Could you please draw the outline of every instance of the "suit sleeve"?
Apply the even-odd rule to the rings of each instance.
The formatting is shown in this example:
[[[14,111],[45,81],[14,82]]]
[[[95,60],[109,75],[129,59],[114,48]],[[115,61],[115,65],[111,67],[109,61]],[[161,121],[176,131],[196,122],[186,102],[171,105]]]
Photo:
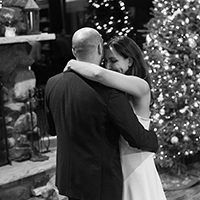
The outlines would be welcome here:
[[[50,111],[48,107],[48,102],[47,104],[48,100],[47,102],[47,96],[45,92],[45,112],[47,120],[48,128],[48,132],[51,136],[55,136],[57,135],[56,132],[54,121]]]
[[[141,125],[133,111],[125,94],[121,92],[116,90],[112,90],[110,94],[110,96],[108,104],[108,108],[109,116],[112,122],[116,127],[124,138],[129,144],[130,146],[138,148],[146,151],[157,152],[158,148],[158,142],[157,135],[152,131],[148,131]]]

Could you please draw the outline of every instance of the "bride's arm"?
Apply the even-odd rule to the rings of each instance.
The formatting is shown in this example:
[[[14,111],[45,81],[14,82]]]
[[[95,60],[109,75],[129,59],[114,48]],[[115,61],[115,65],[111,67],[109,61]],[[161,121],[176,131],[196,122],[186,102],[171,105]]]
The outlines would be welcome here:
[[[134,96],[135,97],[141,98],[142,97],[150,91],[148,83],[144,80],[138,77],[131,75],[127,75],[121,74],[121,73],[106,69],[97,65],[85,62],[73,60],[70,60],[67,65],[67,68],[70,68],[81,75],[91,80],[98,82],[107,86],[110,87],[123,91]]]

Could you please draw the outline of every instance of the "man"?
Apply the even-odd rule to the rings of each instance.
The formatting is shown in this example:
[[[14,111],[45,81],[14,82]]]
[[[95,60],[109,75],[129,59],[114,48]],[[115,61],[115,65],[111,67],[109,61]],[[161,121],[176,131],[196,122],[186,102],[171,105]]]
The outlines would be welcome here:
[[[49,126],[50,124],[50,134],[57,134],[57,154],[56,185],[61,195],[68,196],[70,200],[122,200],[122,189],[123,181],[120,161],[118,141],[120,133],[125,138],[130,145],[144,150],[156,152],[158,148],[158,143],[156,134],[145,130],[132,111],[126,95],[122,92],[102,85],[84,78],[72,71],[68,71],[57,75],[49,79],[46,85],[45,100],[47,107]],[[103,56],[103,41],[99,33],[95,29],[84,27],[74,33],[72,40],[72,51],[77,60],[93,63],[99,65]]]

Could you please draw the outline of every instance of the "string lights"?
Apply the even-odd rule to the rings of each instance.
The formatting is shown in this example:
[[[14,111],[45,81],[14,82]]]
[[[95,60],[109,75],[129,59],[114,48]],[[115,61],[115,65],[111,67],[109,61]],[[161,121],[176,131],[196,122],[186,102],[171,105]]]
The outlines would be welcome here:
[[[120,0],[121,1],[111,0],[89,0],[88,3],[89,3],[88,10],[88,16],[87,20],[89,24],[93,26],[95,25],[95,28],[102,34],[105,41],[107,40],[114,35],[118,34],[119,35],[128,35],[133,29],[129,20],[128,10],[126,8],[124,1]]]

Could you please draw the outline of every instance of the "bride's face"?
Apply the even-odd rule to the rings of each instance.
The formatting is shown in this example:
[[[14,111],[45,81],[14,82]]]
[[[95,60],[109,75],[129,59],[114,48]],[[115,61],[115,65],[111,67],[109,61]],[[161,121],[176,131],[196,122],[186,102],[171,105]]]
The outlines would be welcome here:
[[[128,69],[130,64],[129,63],[129,59],[127,58],[125,58],[120,55],[111,47],[110,48],[105,50],[105,58],[106,68],[111,70],[119,72],[124,74]]]

